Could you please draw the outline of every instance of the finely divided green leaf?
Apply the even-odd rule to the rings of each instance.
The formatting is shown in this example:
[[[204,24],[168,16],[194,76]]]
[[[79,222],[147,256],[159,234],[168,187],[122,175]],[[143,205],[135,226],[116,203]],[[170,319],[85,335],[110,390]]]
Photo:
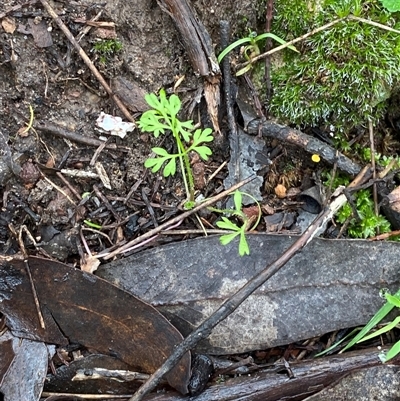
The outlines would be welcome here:
[[[208,158],[212,153],[211,149],[209,147],[205,146],[199,146],[193,149],[194,150],[195,150],[203,160],[208,160]]]
[[[178,135],[180,134],[186,143],[190,143],[191,133],[186,130],[182,127],[183,123],[181,121],[177,120],[175,122],[176,125],[175,126],[174,135]]]
[[[162,166],[165,161],[165,159],[161,158],[150,158],[146,160],[144,164],[145,167],[151,169],[152,172],[154,173],[160,170]]]
[[[148,104],[151,107],[156,110],[158,110],[161,108],[161,104],[157,97],[154,93],[150,93],[145,95],[145,100]]]
[[[178,96],[174,94],[172,94],[169,99],[169,103],[167,108],[169,112],[170,115],[175,117],[178,113],[181,107],[181,102]]]
[[[164,168],[163,173],[164,176],[167,177],[171,175],[173,176],[175,174],[176,170],[176,162],[175,158],[171,158],[169,162],[168,162]]]
[[[222,221],[218,221],[216,224],[218,228],[225,229],[234,231],[238,231],[241,229],[236,224],[232,222],[228,219],[226,217],[222,217]]]
[[[203,130],[199,129],[196,130],[193,136],[193,142],[197,144],[198,143],[209,142],[213,141],[214,138],[213,137],[211,134],[213,129],[207,128]]]
[[[169,126],[163,123],[163,117],[155,110],[151,110],[144,112],[140,119],[138,125],[141,130],[147,132],[153,132],[154,136],[157,137],[165,132],[165,129],[169,129]]]
[[[236,233],[225,234],[227,235],[222,235],[220,238],[220,242],[222,245],[226,245],[230,243],[238,234],[239,236],[239,232],[234,232]]]
[[[187,120],[189,121],[179,122],[181,123],[181,127],[182,127],[189,130],[193,130],[194,128],[193,121],[191,120]]]
[[[163,148],[158,147],[154,147],[153,149],[152,147],[152,151],[157,155],[162,156],[170,156],[170,154]]]
[[[239,255],[241,256],[248,255],[250,254],[250,250],[245,236],[244,230],[241,230],[240,234],[239,249]]]
[[[235,210],[237,211],[241,211],[242,203],[242,193],[238,190],[236,190],[234,194],[234,200]]]

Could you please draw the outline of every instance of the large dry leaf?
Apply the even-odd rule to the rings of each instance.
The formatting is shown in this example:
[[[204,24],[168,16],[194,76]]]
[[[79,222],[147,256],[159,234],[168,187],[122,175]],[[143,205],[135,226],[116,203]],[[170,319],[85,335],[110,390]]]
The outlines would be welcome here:
[[[106,354],[116,356],[140,372],[152,373],[162,364],[182,338],[181,334],[158,312],[151,306],[141,301],[130,294],[97,277],[61,263],[34,257],[30,257],[28,262],[46,326],[45,330],[41,328],[35,306],[30,282],[24,262],[15,258],[7,261],[3,258],[0,262],[0,311],[6,315],[8,325],[17,335],[50,343],[65,344],[67,339],[73,343],[78,343]],[[170,385],[182,393],[186,393],[190,374],[190,356],[188,352],[180,362],[166,377]]]
[[[245,301],[237,310],[214,329],[209,337],[198,346],[199,351],[214,354],[239,353],[282,345],[309,338],[342,328],[365,324],[385,301],[379,296],[379,290],[384,287],[396,292],[400,286],[400,244],[392,242],[374,242],[359,240],[330,240],[314,239],[310,244],[294,257],[274,276]],[[226,246],[221,245],[217,236],[175,243],[149,250],[99,267],[98,274],[157,307],[184,335],[189,333],[214,311],[223,302],[259,272],[274,261],[297,239],[293,236],[273,235],[247,235],[251,251],[249,256],[239,257],[237,253],[237,240]]]

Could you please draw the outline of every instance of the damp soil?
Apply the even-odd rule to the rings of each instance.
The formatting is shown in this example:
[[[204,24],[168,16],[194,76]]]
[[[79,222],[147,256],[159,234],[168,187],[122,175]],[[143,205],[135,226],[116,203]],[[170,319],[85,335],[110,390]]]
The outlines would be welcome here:
[[[39,244],[45,244],[42,250],[62,261],[78,258],[80,245],[74,240],[82,225],[89,230],[102,226],[103,236],[92,232],[86,240],[93,253],[138,235],[178,213],[186,196],[179,176],[166,178],[148,171],[142,166],[151,153],[151,147],[161,143],[149,134],[135,130],[123,138],[107,135],[95,125],[101,112],[115,116],[124,116],[39,1],[4,1],[0,7],[0,15],[2,23],[0,41],[0,137],[2,156],[0,163],[1,212],[0,221],[0,252],[10,255],[18,251],[16,235],[25,225],[24,243],[28,251],[34,251],[33,238]],[[147,108],[142,95],[165,88],[170,94],[174,89],[182,101],[181,119],[191,119],[205,127],[212,127],[201,91],[203,80],[194,73],[172,19],[153,1],[109,1],[102,4],[90,0],[75,2],[53,2],[52,6],[105,79],[136,119]],[[217,48],[220,42],[219,23],[222,19],[230,21],[232,32],[259,25],[257,8],[249,1],[198,2],[193,3],[199,18],[204,24]],[[214,147],[212,156],[207,163],[194,164],[198,188],[205,197],[219,192],[228,173],[226,167],[221,169],[209,183],[208,178],[229,160],[229,144],[225,142]],[[122,45],[120,50],[104,54],[96,50],[96,44],[105,39],[115,40]],[[224,136],[227,131],[226,118],[221,110],[221,129]],[[167,137],[162,144],[171,150],[173,143]],[[185,223],[190,228],[195,228],[198,224],[196,220]],[[300,162],[302,155],[293,153],[290,158]],[[107,140],[106,148],[99,147],[101,137]],[[297,177],[292,180],[296,186],[302,181]],[[90,20],[96,20],[101,24],[86,24]],[[85,226],[84,221],[92,222],[96,226]],[[162,241],[176,240],[184,237],[173,237]],[[274,180],[278,181],[279,172],[274,172]]]

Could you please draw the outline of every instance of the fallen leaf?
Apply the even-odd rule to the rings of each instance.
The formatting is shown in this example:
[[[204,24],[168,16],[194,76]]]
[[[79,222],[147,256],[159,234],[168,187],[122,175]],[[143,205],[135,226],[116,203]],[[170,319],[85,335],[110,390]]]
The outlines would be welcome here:
[[[46,327],[41,327],[36,309],[26,266],[22,259],[1,257],[0,262],[0,311],[4,313],[8,327],[18,336],[55,344],[67,344],[66,337],[70,342],[81,344],[107,355],[115,356],[127,363],[139,372],[152,373],[161,365],[183,338],[176,328],[153,307],[102,279],[61,263],[36,257],[29,257],[29,266]],[[188,352],[166,377],[170,385],[182,393],[187,393],[187,387],[190,375],[190,356]]]
[[[48,359],[54,355],[55,350],[55,346],[46,346],[45,343],[14,337],[9,331],[1,336],[1,352],[0,357],[2,368],[7,367],[7,371],[5,372],[0,385],[0,391],[4,400],[11,400],[38,401],[40,397],[47,372],[48,366]],[[11,350],[13,354],[12,362],[8,364]],[[4,354],[4,348],[8,348]]]
[[[374,242],[359,240],[329,240],[316,238],[255,292],[227,318],[214,328],[210,336],[196,347],[196,351],[213,355],[233,353],[241,353],[288,344],[336,330],[365,324],[384,303],[378,292],[382,287],[396,292],[400,286],[399,262],[400,254],[400,244],[395,242]],[[246,236],[252,253],[244,258],[237,258],[237,239],[225,246],[221,246],[218,235],[165,245],[100,266],[96,274],[120,286],[140,298],[155,306],[186,336],[233,294],[262,270],[276,259],[296,241],[296,236],[256,234]]]
[[[1,360],[0,369],[0,389],[3,382],[4,382],[4,378],[9,368],[15,357],[15,354],[13,349],[12,338],[3,334],[0,338],[0,362]]]

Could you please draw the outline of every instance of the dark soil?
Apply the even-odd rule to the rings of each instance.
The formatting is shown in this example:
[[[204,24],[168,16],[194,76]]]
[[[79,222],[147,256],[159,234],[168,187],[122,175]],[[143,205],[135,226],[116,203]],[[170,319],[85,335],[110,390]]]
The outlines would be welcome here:
[[[96,146],[88,146],[83,139],[92,138],[97,139],[101,134],[95,124],[100,112],[123,116],[66,38],[38,1],[25,2],[5,1],[0,8],[4,28],[0,40],[2,48],[0,63],[0,135],[3,157],[0,167],[0,183],[2,190],[2,204],[0,244],[2,253],[13,253],[18,251],[8,227],[10,223],[17,232],[24,224],[38,242],[47,242],[42,237],[49,227],[56,233],[71,229],[86,219],[102,226],[112,244],[131,237],[174,214],[185,196],[179,178],[165,179],[145,171],[143,164],[155,143],[153,138],[136,130],[123,139],[108,136],[108,142],[113,148],[96,151]],[[185,75],[185,79],[178,90],[186,108],[192,102],[201,82],[192,72],[171,19],[154,2],[138,1],[134,6],[128,1],[110,1],[103,7],[92,1],[55,3],[53,7],[76,38],[86,26],[82,21],[89,20],[102,11],[99,21],[115,23],[116,28],[107,30],[107,37],[114,37],[123,44],[122,51],[107,56],[105,61],[93,49],[105,33],[94,27],[81,39],[80,44],[108,82],[129,81],[142,93],[156,91],[163,87],[170,91],[178,78]],[[198,2],[197,9],[218,44],[218,21],[223,17],[236,22],[241,14],[252,26],[256,21],[255,12],[245,1],[215,9],[205,2]],[[95,172],[95,162],[103,166],[111,184],[111,189],[106,189],[98,178],[77,178],[63,174],[64,180],[60,180],[59,171],[66,169]],[[225,146],[206,166],[206,176],[212,174],[229,155]],[[129,104],[135,116],[143,109],[143,98],[133,102],[129,92],[124,94],[119,91],[118,95]],[[61,129],[76,134],[79,140],[69,140],[54,134]],[[210,195],[225,174],[223,170],[205,190]],[[89,240],[93,252],[111,244],[95,238],[93,243]],[[82,201],[81,195],[94,192],[93,185],[99,186],[98,192],[88,201]],[[146,204],[150,203],[155,211],[154,221],[150,221]],[[24,132],[30,118],[30,106],[33,114],[34,128]],[[100,191],[111,202],[108,208],[98,196]],[[191,117],[185,110],[183,118],[198,118],[196,109]],[[53,127],[52,132],[37,129],[45,125]],[[52,255],[63,261],[67,255],[63,253]],[[202,105],[202,121],[209,120]],[[67,200],[65,194],[70,194],[72,202]],[[36,27],[36,36],[29,34]],[[143,200],[143,194],[147,195],[148,202]],[[77,247],[69,255],[77,254]],[[29,241],[25,244],[31,248]]]

